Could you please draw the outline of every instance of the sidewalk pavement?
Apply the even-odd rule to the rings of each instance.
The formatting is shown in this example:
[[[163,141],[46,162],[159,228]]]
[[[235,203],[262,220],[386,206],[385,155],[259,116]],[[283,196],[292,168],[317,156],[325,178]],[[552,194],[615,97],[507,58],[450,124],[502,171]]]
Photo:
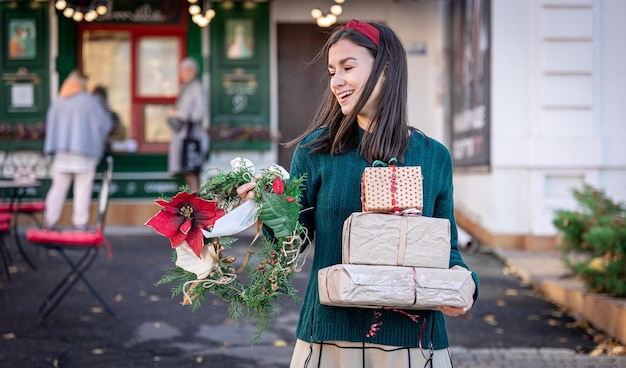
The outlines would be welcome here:
[[[563,264],[558,251],[535,251],[495,248],[489,248],[510,270],[514,274],[524,282],[538,290],[545,299],[567,309],[577,317],[593,324],[598,329],[622,344],[626,344],[626,299],[612,298],[586,292],[581,281],[573,278]],[[153,234],[152,229],[145,227],[121,227],[117,226],[108,230],[111,235],[130,235]],[[460,229],[459,234],[459,242],[469,243],[471,236]],[[255,236],[252,230],[248,233],[242,233],[243,236]]]
[[[509,267],[514,274],[539,291],[543,298],[568,310],[572,314],[590,323],[597,329],[623,344],[626,344],[626,298],[612,298],[608,296],[591,293],[586,291],[581,280],[575,278],[563,265],[558,251],[536,251],[505,249],[493,249],[494,253]]]
[[[293,333],[298,317],[298,310],[295,303],[286,302],[269,331],[263,334],[261,341],[253,346],[247,344],[256,327],[245,322],[233,329],[233,321],[228,319],[227,304],[214,299],[196,314],[181,306],[177,298],[171,299],[169,286],[151,286],[171,265],[168,239],[154,235],[152,229],[140,227],[107,227],[107,234],[113,245],[113,260],[101,255],[87,275],[98,281],[98,291],[110,301],[119,318],[109,318],[85,288],[79,285],[43,323],[33,318],[45,294],[66,271],[54,256],[36,253],[41,271],[33,272],[27,269],[18,274],[10,284],[0,274],[0,366],[7,367],[132,367],[287,368],[294,341]],[[452,346],[451,350],[458,367],[567,367],[626,367],[626,357],[593,357],[562,349],[537,348],[493,349],[470,349]],[[494,253],[523,279],[539,288],[549,300],[570,289],[556,286],[569,280],[563,278],[566,272],[561,265],[556,252],[534,252],[494,249]],[[303,290],[308,275],[298,273],[293,281],[297,289]],[[231,250],[238,259],[242,259],[246,246]],[[625,327],[626,321],[612,321]],[[619,306],[621,300],[610,300]],[[562,305],[569,307],[566,299]],[[626,311],[622,303],[621,312]]]

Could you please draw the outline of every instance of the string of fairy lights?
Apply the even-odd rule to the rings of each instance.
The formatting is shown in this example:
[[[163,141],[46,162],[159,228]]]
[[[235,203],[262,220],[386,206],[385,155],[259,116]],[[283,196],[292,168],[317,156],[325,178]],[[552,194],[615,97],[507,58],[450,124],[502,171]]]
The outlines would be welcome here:
[[[76,2],[68,0],[55,0],[55,8],[60,11],[65,17],[70,18],[77,22],[83,21],[92,22],[99,16],[107,15],[108,9],[108,2],[105,0],[92,0],[87,7],[78,6]]]
[[[320,6],[316,7],[311,10],[311,16],[316,20],[318,27],[329,27],[336,23],[339,15],[341,15],[343,11],[343,8],[341,4],[345,3],[346,0],[334,0],[334,4],[330,6],[329,12],[324,12]]]
[[[188,10],[191,16],[194,23],[201,27],[207,27],[211,20],[215,17],[216,13],[212,6],[212,1],[202,1],[202,3],[198,0],[188,0],[189,5]]]
[[[109,10],[109,1],[105,0],[92,0],[88,6],[79,6],[76,1],[66,0],[55,0],[55,8],[61,12],[65,17],[70,18],[77,22],[83,21],[92,22],[100,16],[106,15]],[[211,0],[188,0],[188,10],[193,22],[199,26],[204,27],[208,26],[216,14]],[[342,14],[343,10],[342,4],[347,0],[334,0],[328,11],[324,11],[321,6],[317,6],[311,10],[311,16],[316,20],[318,27],[329,27],[337,22],[338,16]],[[243,1],[243,8],[252,9],[259,0],[247,0]],[[224,0],[221,6],[225,9],[234,6],[234,0]]]

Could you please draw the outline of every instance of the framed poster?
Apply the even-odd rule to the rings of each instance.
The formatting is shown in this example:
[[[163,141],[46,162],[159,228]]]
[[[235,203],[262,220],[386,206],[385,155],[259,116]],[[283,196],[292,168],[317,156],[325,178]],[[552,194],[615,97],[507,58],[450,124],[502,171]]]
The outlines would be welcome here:
[[[491,26],[490,21],[490,0],[467,0],[460,2],[450,2],[450,18],[451,32],[449,41],[451,48],[450,60],[451,70],[450,81],[451,89],[451,133],[452,154],[455,167],[489,167],[490,163],[490,55]]]
[[[225,23],[226,32],[225,33],[225,41],[224,43],[226,48],[225,52],[227,59],[232,60],[250,59],[254,57],[254,48],[255,44],[254,35],[254,25],[252,19],[227,19]]]
[[[7,27],[7,48],[6,52],[9,60],[34,60],[37,56],[37,48],[36,19],[16,19],[18,18],[9,20]]]

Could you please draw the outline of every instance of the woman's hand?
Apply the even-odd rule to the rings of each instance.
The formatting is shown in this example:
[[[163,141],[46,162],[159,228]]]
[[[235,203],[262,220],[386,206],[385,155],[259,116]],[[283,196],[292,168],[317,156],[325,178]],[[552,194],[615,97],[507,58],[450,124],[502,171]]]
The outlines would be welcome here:
[[[436,308],[446,315],[453,317],[465,314],[466,312],[470,310],[473,304],[473,296],[476,286],[472,279],[473,286],[471,295],[472,295],[471,299],[466,307],[462,308],[447,306],[440,306]],[[454,266],[450,269],[465,269],[460,266]]]
[[[237,188],[237,193],[241,199],[241,200],[245,202],[246,201],[254,198],[256,194],[255,193],[253,189],[255,188],[256,184],[257,183],[253,181],[242,185]]]
[[[468,306],[464,308],[460,308],[448,306],[441,306],[437,307],[437,309],[447,316],[454,317],[465,314],[471,307],[472,306]]]

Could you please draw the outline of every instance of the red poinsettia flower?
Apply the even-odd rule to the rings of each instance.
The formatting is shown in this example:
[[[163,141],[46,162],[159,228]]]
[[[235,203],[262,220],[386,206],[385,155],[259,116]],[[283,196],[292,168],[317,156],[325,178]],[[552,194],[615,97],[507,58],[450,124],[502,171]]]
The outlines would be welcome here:
[[[215,221],[224,215],[225,211],[218,208],[216,201],[209,201],[198,197],[195,193],[179,192],[170,202],[163,200],[154,201],[163,208],[144,224],[155,229],[157,233],[161,234],[169,239],[173,248],[177,247],[185,241],[199,258],[203,247],[203,234],[201,230],[213,225]]]
[[[277,194],[283,194],[284,190],[284,183],[280,177],[276,177],[272,185],[273,192]]]

